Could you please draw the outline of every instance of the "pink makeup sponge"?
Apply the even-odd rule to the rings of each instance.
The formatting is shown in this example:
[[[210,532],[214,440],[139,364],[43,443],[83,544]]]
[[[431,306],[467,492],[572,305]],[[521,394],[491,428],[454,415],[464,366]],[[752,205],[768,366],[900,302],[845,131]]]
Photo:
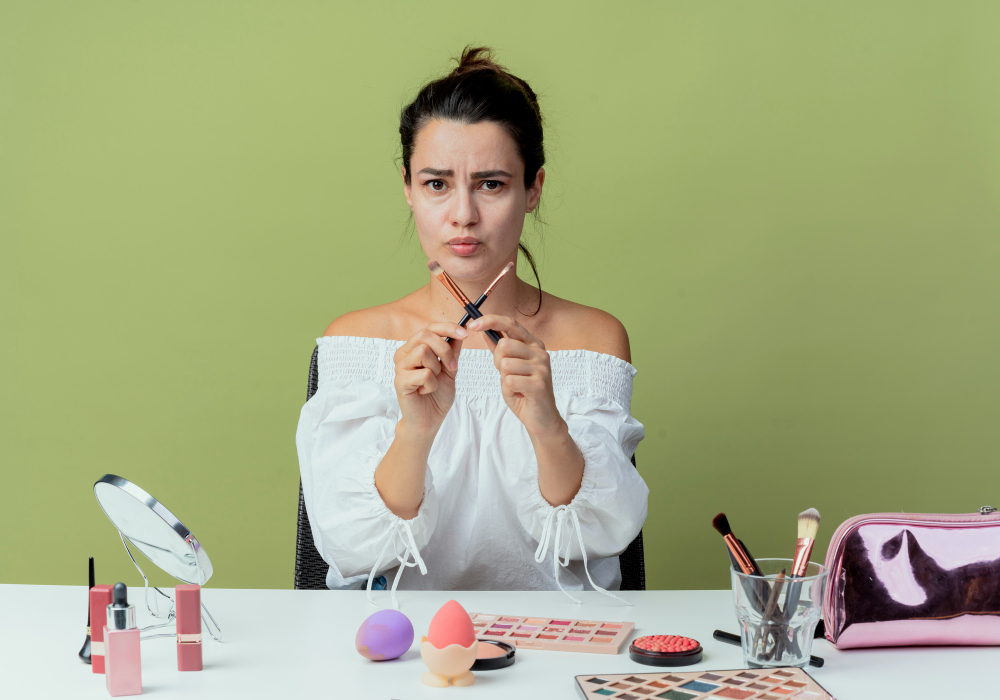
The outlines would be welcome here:
[[[476,641],[475,632],[470,616],[456,600],[450,600],[442,606],[434,616],[431,621],[426,639],[437,649],[443,649],[452,644],[457,644],[462,647],[468,647]]]

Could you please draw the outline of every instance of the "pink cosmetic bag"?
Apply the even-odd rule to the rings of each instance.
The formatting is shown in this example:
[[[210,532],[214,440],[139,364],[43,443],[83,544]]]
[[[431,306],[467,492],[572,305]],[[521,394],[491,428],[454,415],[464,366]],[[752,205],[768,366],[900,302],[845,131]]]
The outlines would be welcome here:
[[[932,645],[1000,645],[1000,511],[985,505],[979,512],[968,514],[928,514],[882,513],[862,515],[847,519],[834,533],[824,562],[829,572],[824,606],[825,636],[840,649],[863,647]]]

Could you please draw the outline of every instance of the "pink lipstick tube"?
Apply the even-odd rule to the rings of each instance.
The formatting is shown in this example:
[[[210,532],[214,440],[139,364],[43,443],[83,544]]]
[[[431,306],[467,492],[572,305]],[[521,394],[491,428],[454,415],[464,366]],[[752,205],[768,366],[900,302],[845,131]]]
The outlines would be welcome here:
[[[182,584],[175,587],[176,622],[177,638],[177,658],[179,671],[201,671],[203,667],[200,586],[195,584]]]
[[[113,587],[109,585],[96,585],[90,589],[89,595],[91,627],[89,631],[91,636],[91,664],[93,673],[105,674],[105,643],[104,630],[107,606],[111,604],[113,599]]]

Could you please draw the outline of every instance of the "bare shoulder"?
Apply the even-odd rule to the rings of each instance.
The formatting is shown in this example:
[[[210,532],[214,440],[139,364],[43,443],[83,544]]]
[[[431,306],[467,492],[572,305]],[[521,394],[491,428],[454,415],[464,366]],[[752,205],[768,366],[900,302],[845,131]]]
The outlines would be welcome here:
[[[350,336],[380,338],[392,338],[393,325],[389,308],[393,304],[386,304],[378,306],[352,311],[340,316],[330,323],[324,332],[324,336]]]
[[[324,336],[349,336],[404,340],[412,335],[415,328],[421,325],[418,309],[417,291],[399,299],[388,303],[349,312],[337,318],[327,326]]]
[[[548,349],[585,349],[614,356],[631,363],[630,345],[627,332],[623,324],[613,315],[600,309],[573,302],[546,294],[543,298],[543,309],[545,304],[549,305],[545,323]]]

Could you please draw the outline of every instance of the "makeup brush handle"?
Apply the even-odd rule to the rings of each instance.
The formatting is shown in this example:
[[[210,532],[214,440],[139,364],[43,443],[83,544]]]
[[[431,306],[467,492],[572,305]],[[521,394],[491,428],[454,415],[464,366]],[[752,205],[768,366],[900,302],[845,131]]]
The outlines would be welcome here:
[[[763,613],[766,606],[766,602],[770,594],[770,586],[766,580],[741,578],[741,584],[751,603],[758,613]],[[741,571],[738,561],[732,552],[727,546],[727,552],[729,555],[732,565],[733,571]]]
[[[715,630],[713,633],[713,638],[720,642],[736,646],[741,646],[742,644],[740,636],[735,634],[726,632],[721,630]],[[816,667],[822,667],[826,661],[821,657],[810,655],[809,664]]]
[[[458,325],[464,328],[472,318],[467,311],[460,321]],[[474,303],[474,305],[478,310],[488,297],[484,293]],[[447,337],[445,342],[450,343],[454,340],[450,337]]]
[[[472,318],[477,319],[482,317],[482,314],[474,304],[471,303],[465,306],[466,311]],[[502,337],[500,334],[492,330],[486,330],[485,333],[494,344],[498,344]]]

